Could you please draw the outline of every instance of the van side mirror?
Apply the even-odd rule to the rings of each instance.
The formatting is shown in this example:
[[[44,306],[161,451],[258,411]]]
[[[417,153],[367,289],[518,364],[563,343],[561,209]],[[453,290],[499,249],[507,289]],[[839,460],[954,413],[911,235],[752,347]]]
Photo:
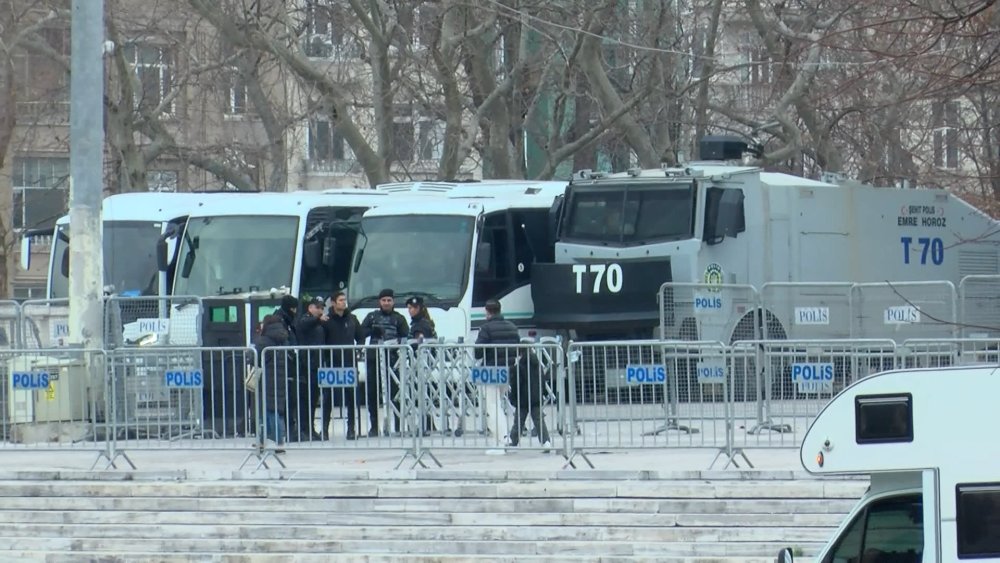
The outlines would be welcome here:
[[[60,262],[60,271],[62,276],[68,278],[70,274],[70,258],[69,249],[65,248],[63,251]]]
[[[306,267],[311,269],[318,268],[322,262],[322,242],[315,240],[307,241],[303,246],[303,262]]]
[[[785,548],[778,552],[778,555],[776,559],[776,563],[793,563],[794,559],[793,552],[791,548]]]
[[[333,266],[335,262],[335,253],[337,241],[336,237],[327,237],[322,244],[322,256],[321,261],[324,266],[329,267]]]
[[[478,274],[486,273],[490,271],[492,264],[492,244],[487,242],[480,242],[477,246],[475,265],[475,272]]]
[[[20,265],[22,270],[26,271],[30,269],[31,261],[31,252],[32,236],[22,236],[20,243]]]
[[[192,270],[194,261],[195,259],[195,255],[193,251],[189,251],[185,256],[185,259],[182,268],[181,276],[186,279],[189,278]]]
[[[167,271],[169,268],[168,245],[165,239],[162,238],[157,241],[156,252],[157,262],[159,271]]]

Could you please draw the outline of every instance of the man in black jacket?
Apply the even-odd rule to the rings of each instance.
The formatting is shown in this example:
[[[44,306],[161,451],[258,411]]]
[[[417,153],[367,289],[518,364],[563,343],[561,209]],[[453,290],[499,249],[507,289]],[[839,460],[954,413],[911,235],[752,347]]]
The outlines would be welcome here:
[[[291,437],[300,441],[318,440],[322,437],[313,430],[314,413],[319,399],[319,391],[317,373],[321,365],[321,350],[306,351],[298,355],[297,396],[291,417],[298,434]],[[325,303],[321,298],[317,297],[310,300],[306,305],[306,310],[295,325],[295,332],[299,346],[322,346],[326,344],[326,325],[329,317],[324,313]]]
[[[326,344],[337,346],[351,346],[363,344],[364,336],[360,323],[353,313],[349,311],[345,292],[338,292],[333,295],[329,318],[326,327]],[[357,386],[336,390],[336,394],[342,394],[342,399],[347,411],[347,427],[346,434],[347,440],[354,440],[356,436],[356,407],[359,401]],[[333,389],[323,389],[322,398],[322,436],[324,440],[328,439],[333,407]],[[331,367],[355,367],[355,350],[341,349],[331,351]]]
[[[518,329],[514,324],[503,317],[499,301],[491,299],[485,303],[486,320],[480,327],[476,342],[477,345],[488,344],[518,344],[520,340]],[[505,400],[497,385],[488,385],[486,389],[486,405],[496,416],[488,418],[488,427],[492,434],[498,438],[507,435],[508,427],[506,416],[503,406]],[[510,377],[514,377],[514,366],[518,352],[516,347],[507,348],[499,347],[495,348],[477,348],[476,357],[483,360],[483,365],[490,366],[505,366],[509,368]]]
[[[379,354],[373,351],[368,351],[367,363],[366,399],[370,424],[369,437],[377,437],[379,433],[378,422],[378,406],[380,394],[384,396],[384,390],[388,390],[388,398],[398,413],[393,413],[396,430],[401,431],[400,420],[398,414],[400,407],[398,397],[398,383],[391,375],[388,368],[396,364],[398,353],[385,354],[384,358],[389,362],[380,370]],[[370,338],[370,344],[395,343],[406,338],[409,332],[408,324],[404,316],[394,309],[394,293],[392,289],[383,289],[379,295],[379,309],[368,314],[362,323],[362,330],[365,338]]]

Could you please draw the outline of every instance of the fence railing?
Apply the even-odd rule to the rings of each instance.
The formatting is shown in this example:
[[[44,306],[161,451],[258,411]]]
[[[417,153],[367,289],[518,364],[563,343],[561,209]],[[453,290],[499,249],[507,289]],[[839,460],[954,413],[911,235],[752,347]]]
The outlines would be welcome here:
[[[891,339],[896,342],[917,338],[1000,337],[1000,276],[966,276],[957,291],[952,282],[942,281],[856,283],[785,282],[764,284],[759,291],[752,286],[717,284],[664,283],[659,290],[660,338],[688,340],[715,340],[730,343],[740,340],[765,339]]]
[[[574,468],[579,459],[593,467],[591,455],[597,451],[647,449],[703,449],[717,453],[711,465],[750,462],[754,450],[798,447],[810,424],[835,395],[858,380],[888,369],[1000,364],[1000,339],[910,339],[898,344],[888,339],[797,340],[697,341],[526,342],[500,345],[406,342],[363,346],[267,347],[260,354],[252,348],[156,346],[122,347],[104,351],[60,348],[0,350],[0,438],[3,450],[87,450],[112,467],[121,458],[134,467],[128,452],[150,450],[217,450],[246,452],[242,467],[254,459],[259,469],[273,460],[284,467],[281,450],[391,450],[402,454],[398,466],[411,457],[415,465],[442,464],[443,453],[520,449],[540,455],[557,452]]]

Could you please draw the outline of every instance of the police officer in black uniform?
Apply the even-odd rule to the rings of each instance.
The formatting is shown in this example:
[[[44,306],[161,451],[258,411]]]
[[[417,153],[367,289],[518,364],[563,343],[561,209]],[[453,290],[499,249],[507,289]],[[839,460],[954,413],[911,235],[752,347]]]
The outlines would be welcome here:
[[[369,437],[377,437],[379,433],[378,422],[378,405],[380,395],[384,395],[384,390],[388,391],[390,400],[396,411],[393,415],[396,429],[401,430],[398,413],[400,406],[398,398],[398,382],[393,379],[388,369],[397,362],[397,353],[382,354],[382,359],[387,361],[388,365],[380,366],[378,353],[369,350],[367,361],[366,399],[370,424]],[[394,309],[394,293],[392,289],[383,289],[379,294],[379,309],[368,314],[362,322],[362,331],[365,338],[370,338],[370,344],[397,343],[409,335],[409,328],[405,317]]]

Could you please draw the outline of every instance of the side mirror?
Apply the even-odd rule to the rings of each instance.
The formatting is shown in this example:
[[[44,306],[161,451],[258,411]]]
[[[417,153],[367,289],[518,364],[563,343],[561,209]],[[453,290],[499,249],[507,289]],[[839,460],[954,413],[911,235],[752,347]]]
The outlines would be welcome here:
[[[192,270],[194,261],[195,259],[195,255],[193,251],[189,251],[185,256],[185,259],[182,268],[181,276],[186,279],[189,278]]]
[[[68,278],[70,274],[70,258],[69,249],[65,248],[62,254],[60,264],[60,271],[62,276]]]
[[[321,241],[312,240],[307,242],[303,246],[303,264],[308,268],[318,268],[322,263],[322,258],[323,250]]]
[[[169,267],[168,245],[165,239],[162,238],[157,241],[156,254],[158,267],[159,271],[167,271]]]
[[[32,236],[22,236],[20,243],[20,265],[22,269],[26,271],[30,269],[31,261],[31,252]]]
[[[794,559],[793,552],[791,548],[785,548],[778,552],[778,555],[776,559],[776,563],[793,563]]]
[[[475,265],[475,272],[478,274],[486,273],[490,271],[492,264],[492,244],[487,242],[480,242],[477,246]]]
[[[322,264],[328,267],[333,266],[335,262],[335,253],[337,241],[336,237],[329,237],[324,240],[322,247]]]
[[[364,248],[359,248],[355,257],[352,270],[355,274],[359,269],[362,262],[365,250]]]

